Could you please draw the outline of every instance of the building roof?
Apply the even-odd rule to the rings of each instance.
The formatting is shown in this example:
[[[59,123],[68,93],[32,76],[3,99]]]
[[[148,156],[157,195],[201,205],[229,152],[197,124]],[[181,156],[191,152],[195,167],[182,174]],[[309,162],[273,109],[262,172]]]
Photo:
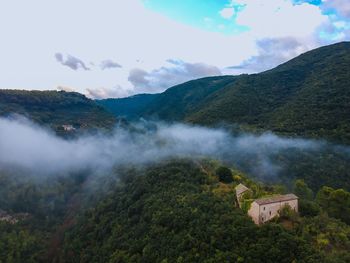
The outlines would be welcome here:
[[[246,191],[251,189],[249,189],[249,188],[244,185],[240,183],[240,184],[235,187],[236,195],[240,195]]]
[[[260,205],[268,204],[273,203],[286,201],[298,199],[298,197],[296,195],[292,194],[288,194],[284,195],[278,195],[266,198],[262,198],[255,200],[256,203]]]

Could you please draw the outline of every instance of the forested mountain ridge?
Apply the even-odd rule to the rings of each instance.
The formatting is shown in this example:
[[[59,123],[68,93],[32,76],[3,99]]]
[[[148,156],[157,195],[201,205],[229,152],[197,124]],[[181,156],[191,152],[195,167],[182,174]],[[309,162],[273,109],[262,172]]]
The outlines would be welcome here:
[[[306,53],[274,69],[258,74],[243,76],[231,86],[227,87],[218,94],[216,99],[209,99],[205,107],[199,111],[187,117],[188,121],[205,124],[213,124],[219,120],[266,129],[286,134],[327,138],[349,143],[350,137],[350,42],[346,42],[320,48]]]
[[[96,102],[112,113],[116,116],[125,118],[130,119],[138,119],[142,114],[146,108],[153,100],[159,96],[159,94],[139,94],[130,97],[119,99],[110,98],[101,100],[96,100]]]
[[[125,117],[129,119],[136,119],[142,116],[147,116],[153,118],[170,121],[180,121],[201,107],[202,102],[213,93],[221,89],[234,81],[237,78],[233,76],[221,76],[217,77],[209,77],[190,81],[170,88],[163,93],[155,94],[142,94],[120,99],[108,99],[96,101],[101,105],[111,112],[118,116]]]
[[[139,102],[132,97],[123,99],[109,100],[107,105],[104,100],[98,102],[109,110],[123,112],[123,101],[127,99],[129,107],[135,109],[133,117],[156,118],[167,121],[184,121],[192,123],[207,125],[214,125],[222,123],[237,124],[244,128],[270,130],[282,134],[324,138],[343,143],[350,143],[350,42],[343,42],[319,48],[305,53],[273,69],[258,74],[207,78],[195,80],[170,88],[161,94],[149,95],[152,99],[138,107]]]
[[[237,206],[234,188],[240,181],[254,189],[253,198],[285,191],[282,186],[265,186],[249,180],[239,171],[217,166],[207,161],[196,162],[183,160],[162,163],[148,167],[144,170],[131,170],[125,173],[115,191],[96,206],[80,216],[75,226],[66,232],[62,252],[59,256],[61,262],[206,262],[311,262],[345,262],[350,259],[348,251],[350,247],[350,227],[339,220],[327,216],[326,212],[336,211],[335,218],[342,214],[344,209],[350,209],[350,192],[325,188],[320,190],[315,201],[312,191],[301,180],[296,183],[293,191],[300,197],[301,216],[285,213],[282,217],[260,227],[254,225],[250,218]],[[344,197],[348,201],[337,202],[335,196]],[[324,206],[333,202],[335,207]],[[228,171],[228,175],[222,171]]]
[[[39,183],[36,178],[26,175],[16,175],[0,170],[0,206],[10,215],[25,212],[28,216],[14,224],[0,218],[0,262],[18,263],[27,262],[158,262],[289,262],[345,263],[350,260],[350,193],[344,190],[324,187],[318,190],[316,195],[302,180],[297,180],[292,188],[287,190],[283,185],[262,184],[250,179],[243,173],[235,168],[224,167],[218,162],[211,160],[198,160],[175,159],[144,166],[130,166],[120,167],[104,175],[72,174],[64,176],[51,176]],[[292,191],[300,197],[300,215],[286,211],[279,218],[259,227],[245,214],[251,199],[286,192]],[[245,200],[247,207],[241,209],[237,206],[234,188],[238,183],[243,183],[253,190],[253,195]]]
[[[62,125],[70,125],[77,129],[81,129],[102,128],[109,129],[113,127],[115,123],[115,117],[98,105],[92,100],[87,98],[83,95],[75,92],[53,91],[36,91],[14,90],[0,90],[0,116],[9,116],[15,114],[19,114],[41,125],[48,126],[59,132],[63,131]]]

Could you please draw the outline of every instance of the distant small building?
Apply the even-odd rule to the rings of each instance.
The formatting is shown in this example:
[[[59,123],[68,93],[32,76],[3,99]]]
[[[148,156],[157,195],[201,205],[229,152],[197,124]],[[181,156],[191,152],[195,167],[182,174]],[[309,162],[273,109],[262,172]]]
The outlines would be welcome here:
[[[12,224],[14,224],[18,222],[17,218],[16,218],[13,216],[12,216],[6,212],[0,209],[0,221],[2,221]]]
[[[62,125],[63,130],[66,131],[73,131],[76,129],[71,125],[70,125],[64,124],[66,125]]]
[[[279,212],[283,207],[288,205],[292,209],[298,213],[298,197],[293,194],[287,194],[285,195],[278,195],[267,198],[256,199],[251,205],[250,210],[249,208],[248,214],[253,220],[257,225],[262,224],[270,220],[276,216],[279,216]]]
[[[19,221],[27,219],[31,215],[28,213],[22,213],[10,214],[7,212],[1,209],[0,210],[0,223],[1,221],[6,222],[11,224],[15,224]]]
[[[241,199],[244,193],[251,192],[252,192],[251,189],[250,189],[244,185],[240,183],[240,184],[235,187],[235,189],[237,201],[240,207],[241,207]]]

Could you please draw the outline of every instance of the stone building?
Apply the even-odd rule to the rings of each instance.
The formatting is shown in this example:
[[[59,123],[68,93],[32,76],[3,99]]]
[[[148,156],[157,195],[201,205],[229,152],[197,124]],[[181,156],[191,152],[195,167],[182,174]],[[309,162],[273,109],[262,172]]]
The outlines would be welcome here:
[[[257,224],[262,224],[270,220],[276,216],[279,216],[279,210],[288,204],[294,211],[298,212],[298,197],[293,194],[287,194],[285,195],[280,195],[274,196],[267,198],[263,198],[257,199],[253,201],[249,210],[248,215],[252,217],[253,221]]]
[[[14,224],[18,222],[17,218],[15,218],[15,217],[0,209],[0,221],[2,221],[12,224]]]
[[[74,125],[70,125],[66,124],[64,125],[62,125],[63,130],[66,131],[73,131],[76,129],[72,126]]]
[[[236,197],[239,205],[241,208],[241,197],[242,197],[244,193],[251,192],[252,192],[251,189],[250,189],[244,185],[240,183],[240,184],[235,187]]]

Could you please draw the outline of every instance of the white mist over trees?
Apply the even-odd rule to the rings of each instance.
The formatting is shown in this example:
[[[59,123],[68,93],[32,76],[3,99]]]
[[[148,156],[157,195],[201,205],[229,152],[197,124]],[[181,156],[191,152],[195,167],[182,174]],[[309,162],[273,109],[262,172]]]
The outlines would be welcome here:
[[[257,175],[276,176],[281,168],[274,160],[275,155],[283,151],[295,149],[299,150],[316,151],[325,144],[314,140],[282,138],[271,133],[265,133],[261,135],[246,134],[234,136],[224,129],[213,129],[182,124],[174,124],[156,123],[153,129],[146,129],[139,123],[135,132],[124,128],[117,127],[111,135],[86,135],[73,139],[67,140],[57,136],[52,132],[37,125],[27,120],[11,120],[3,118],[0,121],[0,166],[10,168],[17,168],[37,174],[53,174],[79,171],[89,169],[93,171],[109,169],[116,165],[139,164],[145,164],[170,158],[183,157],[209,157],[232,162],[239,165],[245,160],[249,159],[252,161],[251,172]]]

